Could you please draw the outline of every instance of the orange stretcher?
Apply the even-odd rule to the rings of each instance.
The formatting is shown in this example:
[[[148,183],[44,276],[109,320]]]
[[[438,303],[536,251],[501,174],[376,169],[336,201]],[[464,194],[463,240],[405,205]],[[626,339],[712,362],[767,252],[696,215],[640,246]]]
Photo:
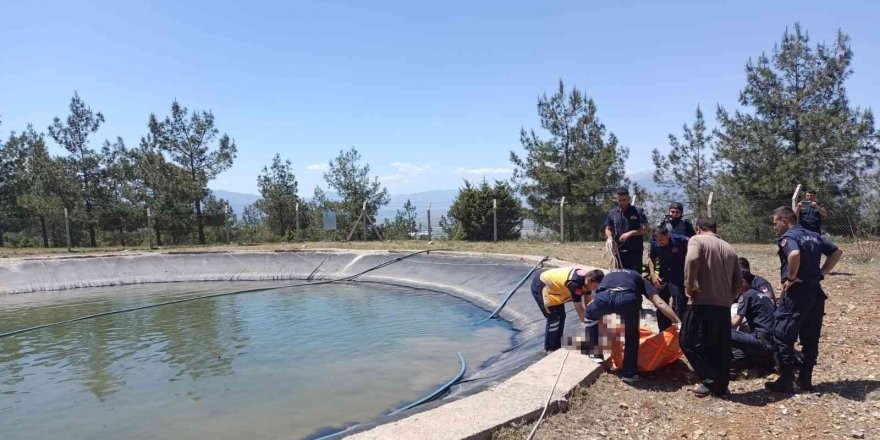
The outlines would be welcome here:
[[[658,333],[644,327],[639,327],[640,339],[638,365],[638,371],[643,372],[654,371],[677,361],[683,354],[679,345],[679,334],[676,326],[670,326],[662,332]],[[621,369],[623,364],[623,343],[615,337],[611,344],[611,361],[616,369]]]

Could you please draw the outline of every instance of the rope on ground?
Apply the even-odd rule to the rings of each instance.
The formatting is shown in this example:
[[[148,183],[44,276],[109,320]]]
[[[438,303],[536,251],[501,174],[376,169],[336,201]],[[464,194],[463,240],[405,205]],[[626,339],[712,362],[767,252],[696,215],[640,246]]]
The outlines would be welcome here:
[[[311,286],[329,284],[339,282],[351,281],[367,273],[390,265],[416,255],[433,251],[442,250],[444,249],[437,249],[435,250],[423,250],[414,252],[389,260],[353,275],[333,280],[328,280],[285,285],[276,287],[266,288],[258,288],[232,292],[217,293],[169,301],[153,304],[122,309],[82,316],[66,320],[49,323],[11,331],[4,333],[0,333],[0,339],[29,332],[76,322],[124,313],[192,301],[212,298],[279,289],[296,287],[308,285]]]
[[[531,440],[542,422],[545,416],[553,395],[560,379],[565,364],[570,352],[569,350],[566,350],[565,355],[563,359],[556,377],[556,379],[551,390],[549,394],[543,410],[539,418],[530,433],[526,438],[526,440]]]

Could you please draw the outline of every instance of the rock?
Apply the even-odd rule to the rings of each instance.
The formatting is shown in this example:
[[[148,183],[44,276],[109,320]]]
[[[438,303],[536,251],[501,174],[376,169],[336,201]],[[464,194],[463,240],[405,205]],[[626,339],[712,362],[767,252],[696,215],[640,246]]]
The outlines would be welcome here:
[[[864,439],[864,432],[862,431],[856,430],[852,430],[851,433],[852,438],[859,439]]]
[[[698,438],[705,432],[701,429],[697,429],[699,430],[695,430],[693,434],[694,434],[694,438]]]
[[[629,407],[626,403],[622,402],[619,404],[619,408],[624,409],[624,410],[629,408]]]

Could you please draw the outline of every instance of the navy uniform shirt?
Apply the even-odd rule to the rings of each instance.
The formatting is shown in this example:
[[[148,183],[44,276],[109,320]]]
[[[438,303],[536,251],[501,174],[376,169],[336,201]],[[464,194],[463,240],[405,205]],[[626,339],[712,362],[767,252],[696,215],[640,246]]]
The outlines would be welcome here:
[[[774,291],[770,282],[763,278],[757,275],[753,275],[753,280],[749,288],[768,294],[772,297],[774,295]]]
[[[681,286],[684,282],[684,265],[685,257],[687,252],[688,240],[686,236],[675,234],[671,234],[670,239],[666,247],[662,247],[653,239],[650,244],[649,258],[659,265],[660,270],[659,275],[662,280],[668,282]]]
[[[819,209],[812,207],[811,202],[807,201],[800,201],[801,210],[799,216],[799,224],[807,230],[821,234],[822,218]]]
[[[614,292],[625,291],[635,293],[649,298],[654,292],[649,293],[648,289],[646,288],[647,280],[643,279],[638,272],[626,269],[616,269],[608,272],[604,277],[596,292],[607,291],[616,291]]]
[[[647,224],[645,213],[631,205],[624,212],[618,207],[610,210],[606,218],[604,225],[611,228],[615,240],[618,240],[621,235],[626,232],[639,230],[642,226]],[[622,249],[638,251],[643,250],[643,240],[641,236],[634,236],[620,245]]]
[[[817,285],[822,280],[821,267],[821,254],[829,256],[838,250],[838,247],[815,232],[809,231],[798,225],[787,230],[778,241],[780,262],[781,262],[781,277],[782,281],[790,278],[787,257],[792,251],[800,250],[800,263],[796,277],[806,284]]]
[[[671,219],[667,222],[671,228],[671,232],[674,234],[682,235],[689,238],[696,235],[694,227],[689,220],[678,218],[680,219]]]
[[[772,294],[768,294],[754,289],[750,289],[743,294],[743,299],[737,310],[737,314],[747,320],[751,334],[758,331],[768,334],[772,333],[775,325],[775,320],[774,316],[775,310]]]

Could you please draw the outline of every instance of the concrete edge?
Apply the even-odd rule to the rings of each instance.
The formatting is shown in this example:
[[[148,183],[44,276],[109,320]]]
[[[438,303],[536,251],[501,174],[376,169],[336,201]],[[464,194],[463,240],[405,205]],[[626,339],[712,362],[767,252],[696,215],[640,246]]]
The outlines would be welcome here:
[[[552,353],[505,381],[484,391],[362,432],[351,434],[346,438],[359,439],[416,438],[421,440],[472,439],[488,439],[496,431],[506,426],[536,421],[542,412],[552,388],[553,394],[547,409],[548,414],[567,409],[569,400],[579,388],[592,384],[602,372],[603,368],[575,349],[565,348]],[[564,365],[560,374],[560,365],[564,360]],[[553,386],[559,375],[555,390]]]

